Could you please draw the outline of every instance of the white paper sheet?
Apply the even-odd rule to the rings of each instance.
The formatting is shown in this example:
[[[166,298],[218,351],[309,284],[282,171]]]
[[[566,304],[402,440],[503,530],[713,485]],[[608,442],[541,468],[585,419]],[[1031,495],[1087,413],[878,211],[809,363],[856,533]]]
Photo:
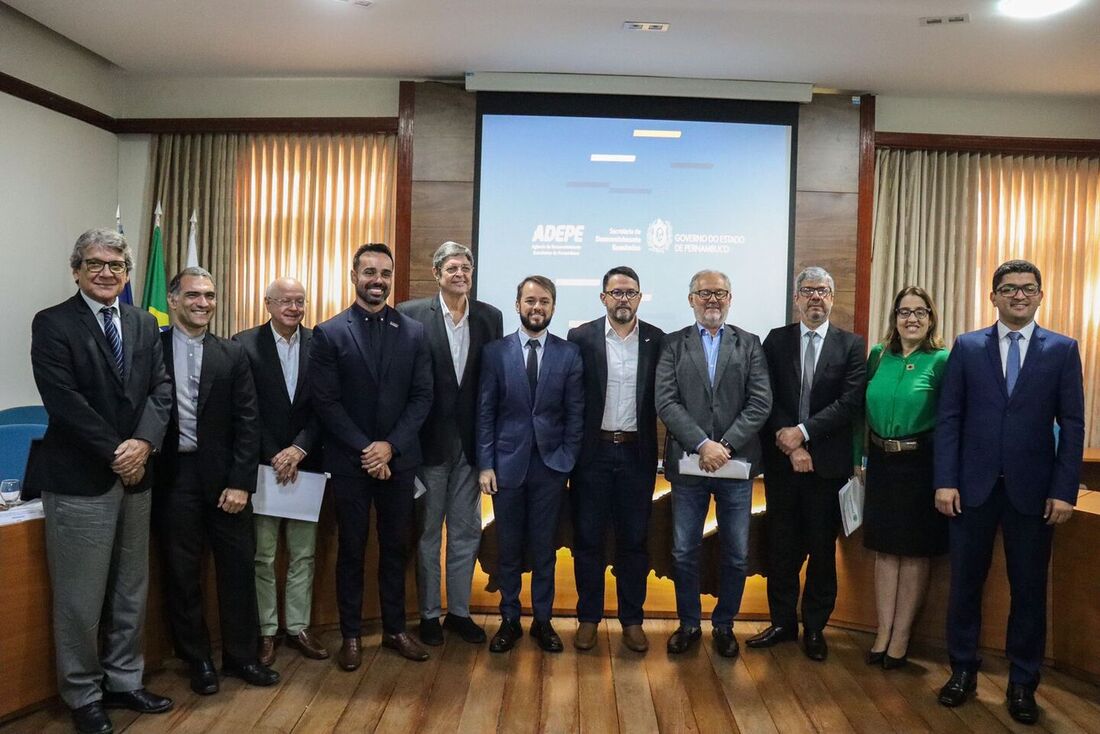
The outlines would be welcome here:
[[[297,481],[283,485],[278,484],[275,471],[269,466],[260,465],[257,474],[257,488],[252,500],[254,513],[264,515],[316,522],[318,519],[328,474],[307,472],[298,471]]]
[[[44,509],[40,499],[35,499],[7,509],[0,512],[0,526],[12,525],[44,518]]]
[[[840,509],[845,535],[849,536],[862,525],[865,491],[864,486],[858,477],[852,477],[838,492]]]
[[[696,454],[689,454],[685,452],[679,461],[678,467],[680,474],[687,475],[729,479],[750,479],[751,464],[743,458],[732,458],[715,472],[708,472],[700,468],[699,463],[700,456]]]

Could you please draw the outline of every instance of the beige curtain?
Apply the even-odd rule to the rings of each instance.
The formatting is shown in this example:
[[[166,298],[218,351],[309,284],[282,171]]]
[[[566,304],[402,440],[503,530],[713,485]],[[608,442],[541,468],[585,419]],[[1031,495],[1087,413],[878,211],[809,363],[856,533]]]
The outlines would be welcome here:
[[[194,210],[197,218],[197,255],[200,266],[212,272],[219,299],[211,330],[225,336],[233,333],[234,309],[230,293],[235,262],[233,244],[235,225],[235,190],[238,153],[245,136],[232,134],[158,135],[154,140],[152,152],[154,179],[150,211],[160,202],[163,208],[162,231],[165,262],[169,279],[185,265],[189,233],[189,220]]]
[[[870,328],[872,339],[880,338],[887,325],[893,296],[903,285],[919,285],[929,290],[942,314],[943,336],[949,344],[957,334],[992,323],[996,314],[988,299],[993,271],[1002,261],[1020,257],[1034,262],[1043,273],[1044,300],[1036,319],[1044,326],[1079,339],[1084,367],[1086,410],[1086,446],[1100,447],[1100,219],[1100,158],[921,151],[881,150],[877,152]]]
[[[236,223],[234,253],[236,264],[232,292],[235,331],[264,322],[268,316],[262,304],[265,286],[278,277],[292,276],[304,283],[307,293],[307,324],[325,320],[346,307],[355,298],[349,275],[354,249],[365,242],[394,243],[396,180],[396,136],[391,134],[341,135],[250,135],[241,146],[236,187]]]

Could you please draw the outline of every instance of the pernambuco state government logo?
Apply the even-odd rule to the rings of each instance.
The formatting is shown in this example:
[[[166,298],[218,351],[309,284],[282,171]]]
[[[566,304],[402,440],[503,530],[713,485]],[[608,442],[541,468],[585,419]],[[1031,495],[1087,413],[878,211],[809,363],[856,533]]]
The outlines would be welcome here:
[[[672,241],[672,227],[670,222],[657,218],[648,225],[646,236],[647,245],[650,251],[657,253],[663,253],[667,251]]]

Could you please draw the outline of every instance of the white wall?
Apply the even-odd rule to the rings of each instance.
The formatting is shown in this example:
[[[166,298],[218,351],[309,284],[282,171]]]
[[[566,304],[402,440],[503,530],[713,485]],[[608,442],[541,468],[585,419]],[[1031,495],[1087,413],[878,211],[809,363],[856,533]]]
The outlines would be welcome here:
[[[0,321],[0,408],[41,402],[32,379],[29,356],[31,319],[35,313],[76,293],[67,259],[79,234],[93,226],[113,226],[118,184],[118,142],[113,134],[2,93],[0,96],[0,218],[0,250],[4,261],[0,271],[0,292],[3,298],[5,316]]]
[[[1100,98],[1050,98],[1040,97],[981,99],[878,96],[876,100],[876,130],[886,132],[973,135],[1017,137],[1082,138],[1100,139]]]

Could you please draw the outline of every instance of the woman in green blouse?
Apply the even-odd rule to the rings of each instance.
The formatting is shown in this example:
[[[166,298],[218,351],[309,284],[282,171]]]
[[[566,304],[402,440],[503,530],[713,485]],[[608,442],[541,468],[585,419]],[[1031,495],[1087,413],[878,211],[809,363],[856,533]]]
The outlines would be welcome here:
[[[947,552],[947,528],[945,517],[935,510],[932,474],[933,454],[932,432],[935,425],[939,391],[948,356],[938,333],[938,319],[931,298],[921,287],[904,287],[894,298],[891,325],[883,342],[873,347],[869,356],[866,413],[868,427],[864,546],[876,552],[875,579],[878,626],[876,639],[867,656],[867,664],[880,664],[887,670],[905,665],[912,624],[926,592],[931,557]]]

